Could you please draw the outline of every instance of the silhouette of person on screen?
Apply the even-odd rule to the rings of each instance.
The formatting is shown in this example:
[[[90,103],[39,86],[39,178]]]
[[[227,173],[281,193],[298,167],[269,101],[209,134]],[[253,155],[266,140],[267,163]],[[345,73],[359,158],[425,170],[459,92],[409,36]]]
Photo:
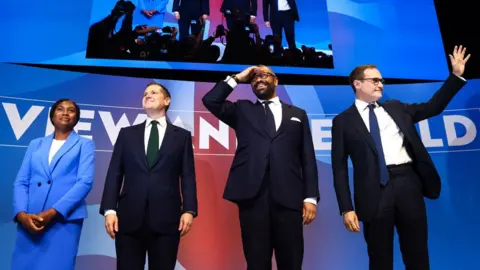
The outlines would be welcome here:
[[[466,48],[456,46],[450,58],[452,66],[452,73],[430,100],[424,103],[409,104],[394,100],[380,102],[384,88],[384,80],[375,65],[364,65],[356,67],[349,76],[349,81],[356,95],[356,100],[352,106],[338,115],[333,119],[332,134],[332,162],[334,185],[340,211],[347,231],[360,232],[359,220],[363,222],[363,231],[368,250],[370,270],[386,270],[393,269],[393,250],[394,228],[397,229],[404,263],[407,269],[429,270],[430,266],[427,241],[427,218],[424,198],[436,199],[440,196],[441,182],[439,175],[417,132],[415,124],[441,113],[459,90],[465,85],[466,81],[461,77],[464,72],[466,63],[471,55],[465,56]],[[348,156],[353,163],[354,197],[355,209],[352,202],[349,184],[348,170]]]

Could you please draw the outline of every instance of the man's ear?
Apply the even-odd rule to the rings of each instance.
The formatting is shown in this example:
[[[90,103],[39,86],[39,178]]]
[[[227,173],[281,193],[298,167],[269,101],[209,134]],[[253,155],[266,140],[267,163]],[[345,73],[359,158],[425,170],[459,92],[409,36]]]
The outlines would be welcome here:
[[[360,88],[361,82],[358,80],[354,80],[353,83],[353,87],[354,85],[355,89]]]

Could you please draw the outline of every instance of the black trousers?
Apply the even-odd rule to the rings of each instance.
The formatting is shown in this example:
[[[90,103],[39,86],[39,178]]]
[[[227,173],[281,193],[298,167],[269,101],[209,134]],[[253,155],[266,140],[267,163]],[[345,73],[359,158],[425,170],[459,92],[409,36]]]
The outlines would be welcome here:
[[[303,220],[301,211],[286,208],[276,203],[273,199],[270,192],[270,183],[268,174],[267,172],[261,191],[253,200],[238,202],[243,248],[248,270],[268,270],[272,269],[272,260],[273,250],[275,254],[278,270],[301,270],[302,266],[304,251],[303,228]]]
[[[233,19],[232,16],[228,15],[229,14],[224,14],[228,30],[232,30],[236,25],[239,27],[244,27],[250,25],[250,15],[246,14],[242,14],[240,17],[240,19]]]
[[[179,28],[179,40],[182,41],[186,40],[190,34],[190,29],[191,31],[191,35],[193,35],[197,36],[200,32],[202,27],[200,23],[200,16],[196,16],[187,14],[180,13],[180,18],[178,22]]]
[[[148,252],[148,269],[155,270],[173,270],[176,264],[178,249],[180,238],[180,232],[176,232],[165,234],[157,233],[152,230],[148,220],[148,208],[145,212],[145,218],[141,229],[132,233],[124,233],[120,232],[116,234],[115,241],[117,260],[117,270],[145,270],[146,255]],[[121,226],[121,220],[119,220],[119,226]]]
[[[378,211],[375,217],[369,222],[364,224],[364,236],[367,244],[368,250],[370,269],[375,270],[386,270],[393,269],[393,250],[394,228],[395,226],[399,236],[400,246],[404,264],[407,270],[427,270],[430,268],[427,242],[427,221],[425,204],[422,191],[422,185],[421,180],[411,165],[400,165],[393,168],[389,168],[390,179],[387,185],[382,188]]]
[[[295,29],[294,25],[295,21],[293,16],[293,12],[289,11],[278,11],[275,16],[275,17],[271,19],[272,35],[282,37],[282,29],[284,30],[289,49],[296,49],[295,36]]]

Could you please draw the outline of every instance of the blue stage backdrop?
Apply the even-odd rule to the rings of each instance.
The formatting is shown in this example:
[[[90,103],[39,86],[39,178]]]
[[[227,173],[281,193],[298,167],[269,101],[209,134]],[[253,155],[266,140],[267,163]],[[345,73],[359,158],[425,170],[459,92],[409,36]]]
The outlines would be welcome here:
[[[16,225],[12,220],[12,185],[27,147],[32,139],[49,134],[53,131],[48,119],[49,108],[55,100],[65,97],[75,100],[81,107],[82,117],[76,128],[80,135],[93,139],[97,146],[95,181],[94,188],[87,198],[89,215],[84,224],[77,262],[77,270],[115,269],[115,255],[114,242],[107,235],[104,228],[104,218],[97,213],[112,148],[120,128],[141,122],[146,117],[141,108],[141,100],[144,87],[152,79],[145,79],[76,73],[4,64],[0,64],[0,170],[2,174],[0,185],[0,237],[2,241],[0,256],[0,269],[9,269],[14,242]],[[420,123],[418,127],[423,142],[427,147],[442,177],[443,189],[440,199],[433,201],[427,200],[430,250],[432,269],[475,269],[477,264],[480,216],[476,214],[480,203],[479,193],[480,185],[480,140],[477,136],[477,128],[480,124],[480,80],[471,80],[459,93],[441,115]],[[161,80],[171,91],[173,100],[168,116],[174,124],[192,131],[199,196],[199,215],[190,234],[182,239],[178,260],[177,269],[220,270],[245,270],[236,206],[222,199],[223,190],[236,145],[234,132],[207,112],[200,99],[214,84],[207,83]],[[321,198],[316,219],[312,225],[305,227],[305,250],[304,269],[339,269],[368,269],[367,251],[362,234],[348,233],[343,226],[334,194],[330,155],[331,119],[353,103],[354,96],[350,86],[296,86],[280,85],[278,89],[279,96],[285,102],[304,108],[308,112],[317,158]],[[428,100],[442,83],[391,85],[386,82],[385,98],[401,99],[406,102],[420,102]],[[242,85],[232,93],[231,99],[255,99],[249,85]],[[394,256],[396,269],[404,269],[397,242]]]

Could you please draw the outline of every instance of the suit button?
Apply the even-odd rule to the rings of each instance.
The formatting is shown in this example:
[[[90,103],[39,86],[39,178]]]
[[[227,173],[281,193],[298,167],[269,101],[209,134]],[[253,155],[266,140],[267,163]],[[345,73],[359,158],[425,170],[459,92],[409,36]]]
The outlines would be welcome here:
[[[48,180],[47,184],[51,184],[51,180]]]
[[[266,160],[268,157],[268,155],[265,155]]]
[[[38,187],[42,186],[41,185],[40,181],[38,184]]]

